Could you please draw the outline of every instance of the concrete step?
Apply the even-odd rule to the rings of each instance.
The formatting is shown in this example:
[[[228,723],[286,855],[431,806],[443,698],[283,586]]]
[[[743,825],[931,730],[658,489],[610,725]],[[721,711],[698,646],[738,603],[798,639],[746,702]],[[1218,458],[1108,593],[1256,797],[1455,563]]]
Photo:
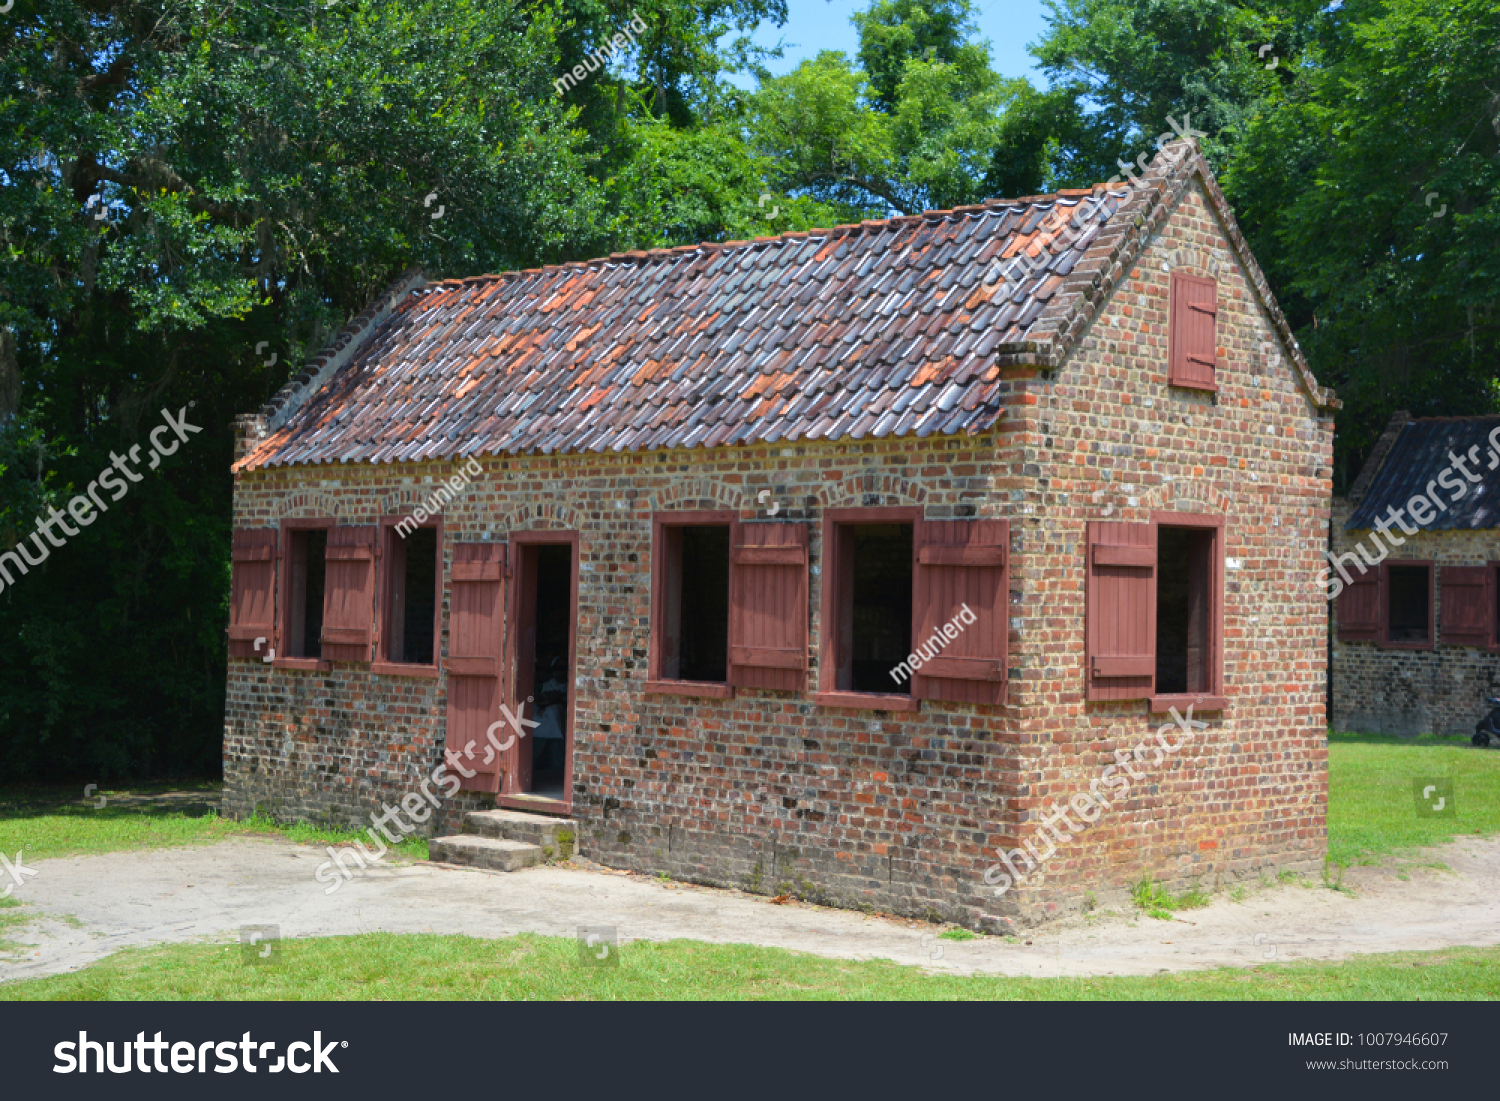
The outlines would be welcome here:
[[[429,840],[429,861],[469,866],[498,871],[512,872],[542,863],[545,858],[541,846],[521,841],[483,837],[470,834],[464,834]]]
[[[482,837],[526,842],[541,847],[546,859],[567,860],[576,850],[577,829],[573,820],[504,809],[469,812],[464,819],[464,832]]]

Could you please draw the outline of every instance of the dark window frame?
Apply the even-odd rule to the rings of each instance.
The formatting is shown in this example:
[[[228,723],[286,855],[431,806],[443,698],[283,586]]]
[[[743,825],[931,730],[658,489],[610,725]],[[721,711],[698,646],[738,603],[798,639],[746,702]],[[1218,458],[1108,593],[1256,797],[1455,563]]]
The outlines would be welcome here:
[[[1189,704],[1198,712],[1223,710],[1228,705],[1223,671],[1227,608],[1225,579],[1226,537],[1226,521],[1224,515],[1157,511],[1152,511],[1150,523],[1158,530],[1157,559],[1158,585],[1160,570],[1160,529],[1164,527],[1208,531],[1212,536],[1209,559],[1207,630],[1207,686],[1204,690],[1181,693],[1163,693],[1154,690],[1148,698],[1148,710],[1153,713],[1167,712],[1174,707],[1183,713]],[[1160,647],[1160,624],[1152,648]]]
[[[920,505],[826,509],[822,520],[820,553],[820,621],[818,687],[812,699],[822,706],[861,710],[894,711],[921,711],[921,698],[905,693],[875,693],[846,690],[837,688],[838,623],[841,619],[837,596],[842,578],[840,552],[841,529],[871,524],[908,524],[912,527],[911,595],[912,611],[911,638],[915,639],[920,628],[917,584],[920,528],[924,518]]]
[[[1396,559],[1386,558],[1380,565],[1378,600],[1379,604],[1379,646],[1385,649],[1434,650],[1437,644],[1436,631],[1437,573],[1435,559]],[[1425,568],[1427,572],[1427,638],[1419,641],[1392,640],[1390,636],[1391,625],[1390,614],[1391,582],[1390,571],[1392,567],[1399,568]]]
[[[393,547],[400,538],[395,529],[404,522],[416,519],[411,513],[385,515],[379,519],[377,546],[376,608],[375,612],[376,636],[371,672],[376,675],[436,678],[441,672],[442,634],[444,600],[445,550],[443,517],[441,513],[431,514],[416,525],[416,529],[435,529],[433,658],[431,663],[395,662],[389,656],[388,646],[393,635],[391,617],[394,602],[393,589],[395,582]]]
[[[691,510],[654,513],[652,518],[650,618],[648,648],[648,675],[644,691],[650,695],[668,695],[731,700],[735,695],[734,685],[728,681],[733,669],[726,663],[726,681],[721,683],[667,678],[664,673],[666,650],[667,601],[670,581],[668,574],[670,568],[668,540],[673,528],[723,526],[728,530],[732,548],[735,527],[740,513],[732,510]],[[734,610],[732,599],[734,565],[732,560],[726,577],[728,609],[726,620],[726,662],[729,648]]]
[[[291,656],[286,653],[291,631],[294,556],[292,552],[294,533],[316,530],[330,531],[339,524],[336,518],[329,516],[283,519],[280,524],[280,561],[277,572],[276,643],[278,655],[271,664],[274,669],[317,671],[330,671],[333,663],[328,659]]]

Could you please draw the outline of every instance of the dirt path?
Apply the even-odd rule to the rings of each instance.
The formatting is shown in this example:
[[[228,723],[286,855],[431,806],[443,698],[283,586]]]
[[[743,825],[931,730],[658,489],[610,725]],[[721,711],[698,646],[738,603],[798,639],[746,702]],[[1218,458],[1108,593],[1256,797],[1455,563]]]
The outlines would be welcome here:
[[[1128,975],[1301,959],[1334,959],[1361,953],[1500,944],[1500,839],[1459,841],[1423,853],[1421,859],[1444,862],[1450,870],[1402,866],[1350,869],[1345,882],[1356,894],[1284,883],[1254,891],[1237,903],[1224,896],[1174,922],[1108,912],[1066,920],[1013,939],[989,937],[960,942],[937,940],[930,925],[792,903],[779,905],[759,896],[683,885],[607,871],[548,866],[506,875],[420,864],[371,868],[329,895],[313,874],[326,857],[321,849],[272,839],[239,838],[208,847],[36,861],[37,874],[14,892],[39,919],[7,935],[30,946],[0,959],[0,981],[77,970],[124,947],[237,937],[243,925],[276,925],[283,937],[345,935],[371,931],[444,933],[496,938],[524,931],[572,937],[580,925],[617,927],[627,961],[629,941],[685,938],[786,948],[837,958],[884,958],[937,970],[1035,976]]]

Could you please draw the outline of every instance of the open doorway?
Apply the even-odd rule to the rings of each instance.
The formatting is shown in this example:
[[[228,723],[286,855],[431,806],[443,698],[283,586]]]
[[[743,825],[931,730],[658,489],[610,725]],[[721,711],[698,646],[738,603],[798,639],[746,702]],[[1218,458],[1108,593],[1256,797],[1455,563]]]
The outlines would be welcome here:
[[[532,537],[518,536],[515,545],[514,583],[516,678],[514,695],[518,714],[537,723],[514,747],[514,767],[507,770],[506,795],[568,802],[571,778],[576,620],[576,536],[559,542],[553,533],[537,533]]]

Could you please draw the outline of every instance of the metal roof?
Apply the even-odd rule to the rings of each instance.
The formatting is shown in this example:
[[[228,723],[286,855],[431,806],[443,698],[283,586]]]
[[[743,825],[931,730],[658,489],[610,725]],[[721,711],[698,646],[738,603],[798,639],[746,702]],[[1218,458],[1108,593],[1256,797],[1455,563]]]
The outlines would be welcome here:
[[[1378,449],[1369,461],[1376,466],[1345,530],[1368,530],[1392,508],[1404,510],[1418,495],[1428,495],[1429,485],[1442,508],[1427,524],[1415,524],[1407,513],[1407,524],[1426,530],[1459,530],[1492,529],[1500,525],[1500,450],[1491,444],[1491,435],[1500,441],[1500,416],[1413,419],[1393,422],[1394,438],[1386,448]],[[1464,477],[1453,457],[1462,458],[1464,467],[1479,478],[1478,483]],[[1455,499],[1460,484],[1466,488],[1462,496]]]

